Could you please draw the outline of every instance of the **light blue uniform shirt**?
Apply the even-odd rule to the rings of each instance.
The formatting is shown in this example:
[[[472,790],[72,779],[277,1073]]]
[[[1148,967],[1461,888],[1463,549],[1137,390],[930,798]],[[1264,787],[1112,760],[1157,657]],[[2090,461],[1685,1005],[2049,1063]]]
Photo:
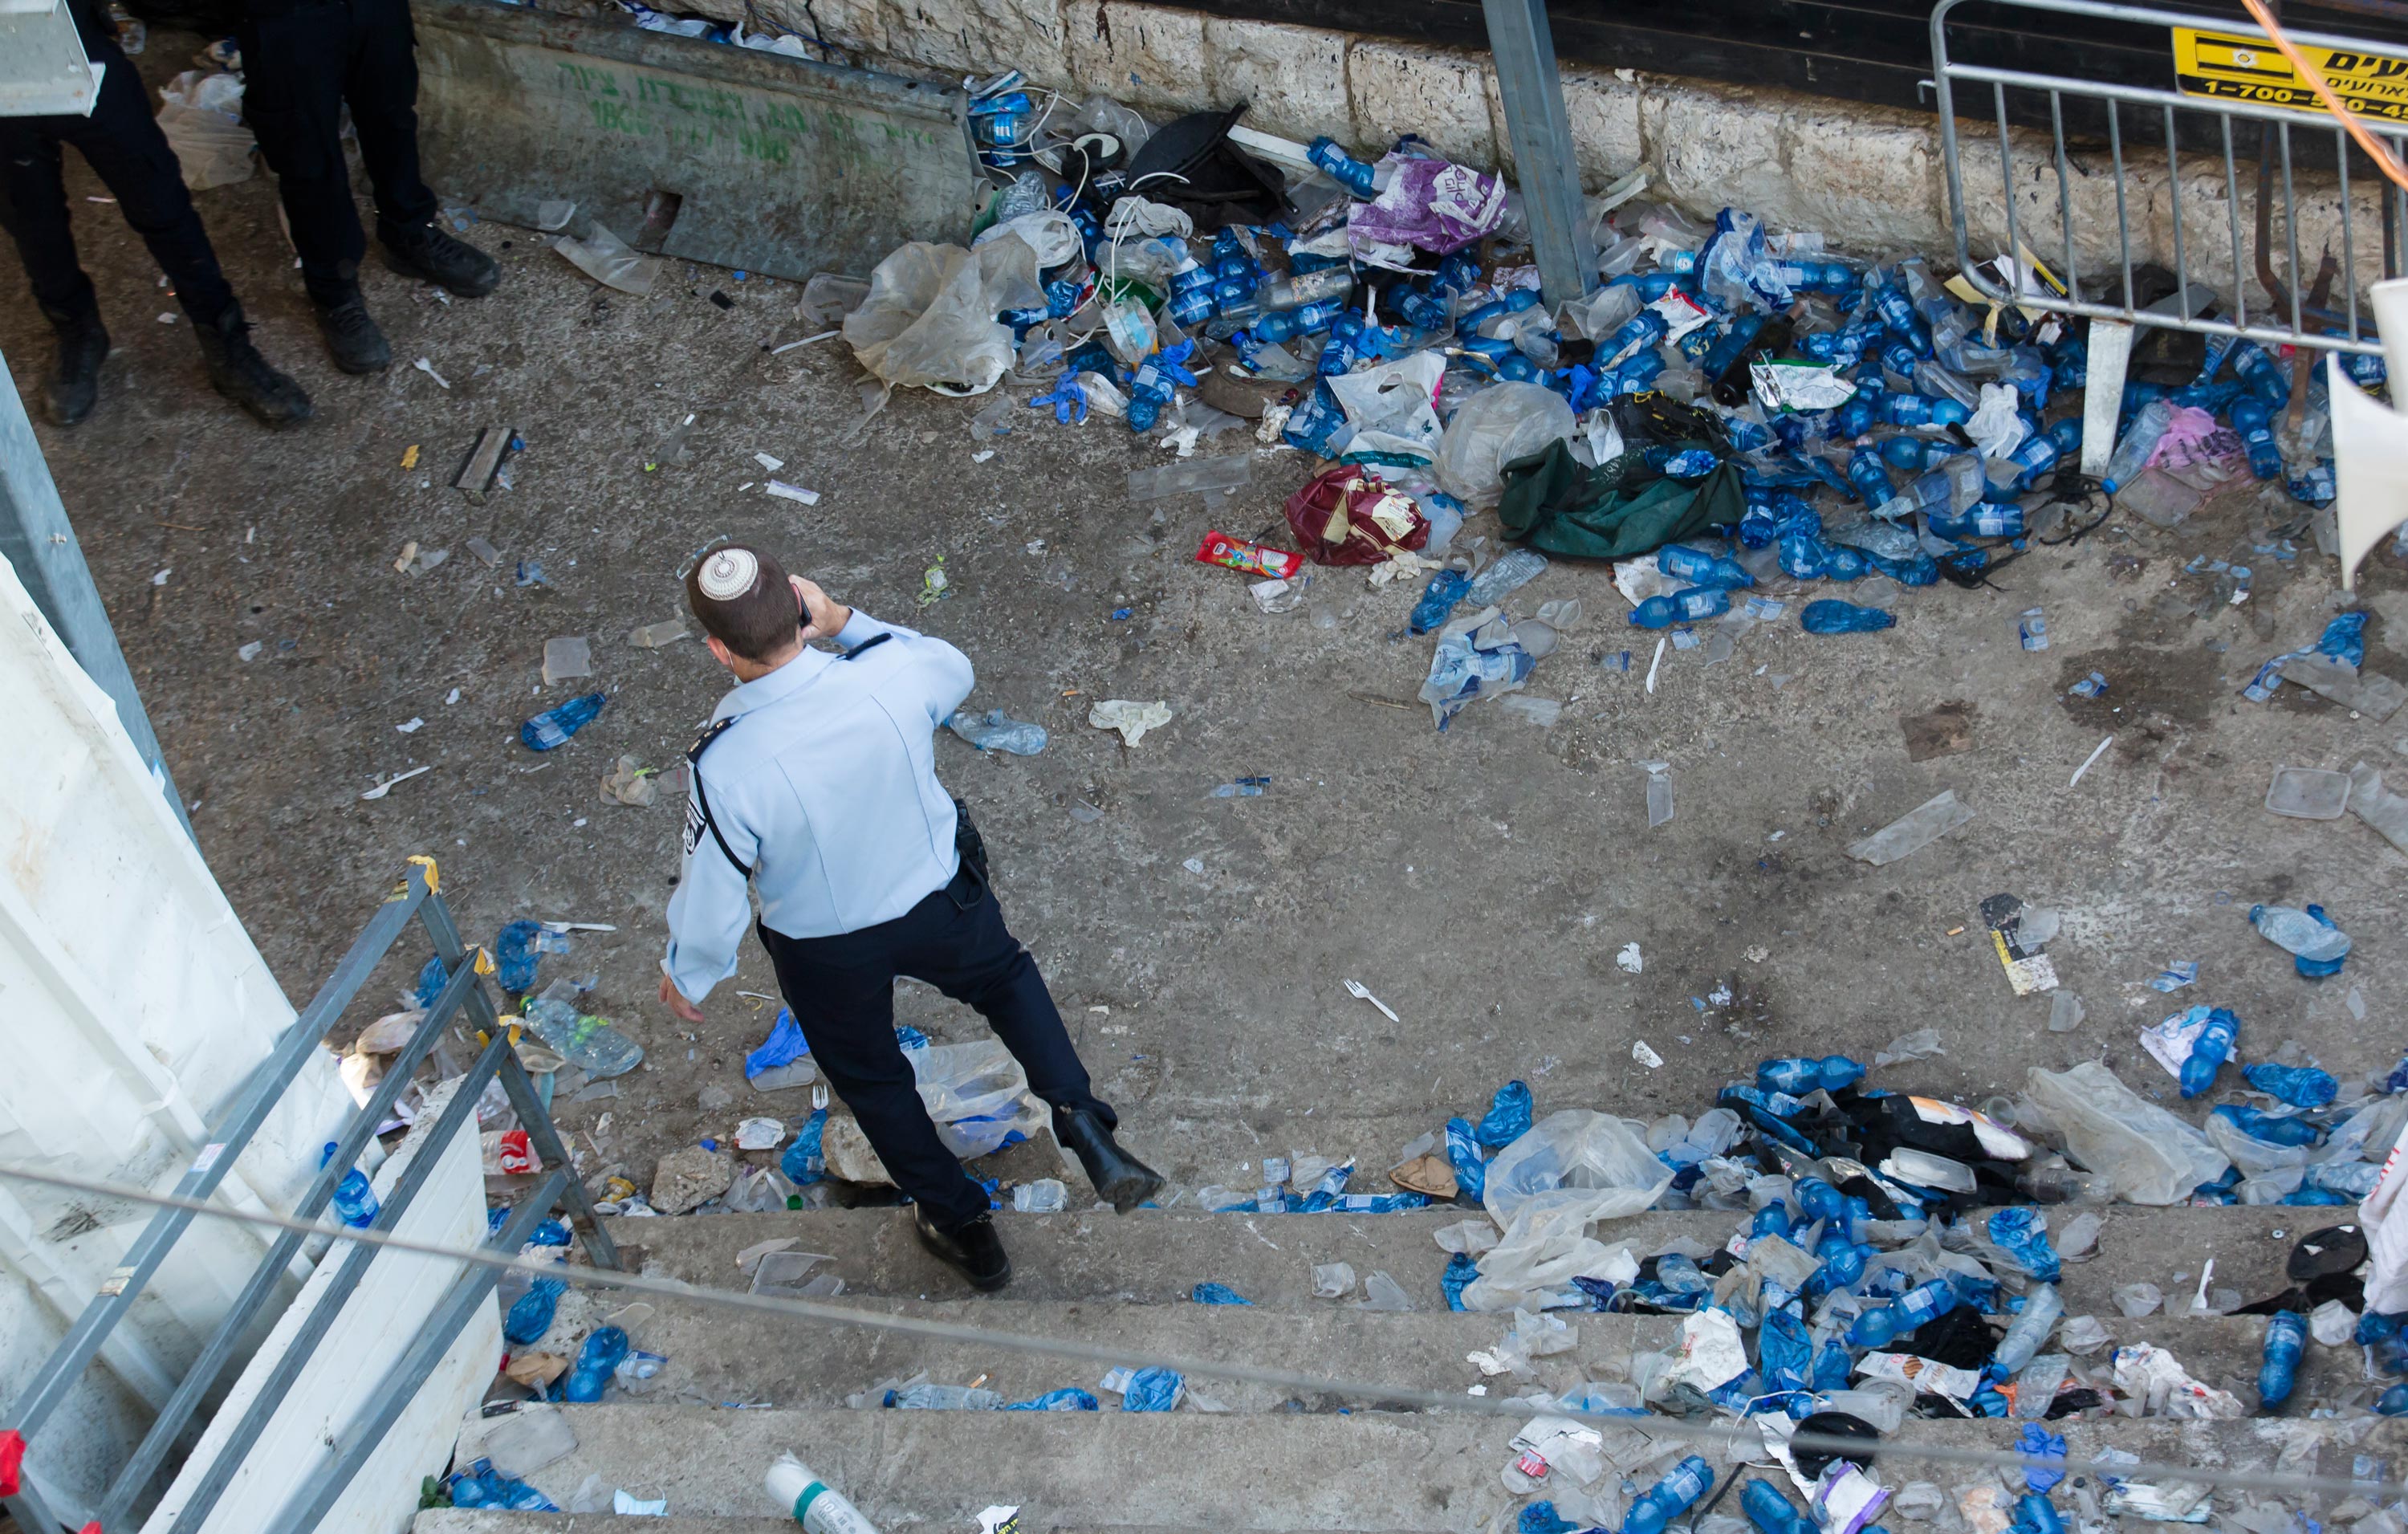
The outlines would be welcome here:
[[[968,658],[944,641],[855,612],[835,639],[852,657],[808,649],[774,671],[732,689],[716,707],[712,721],[736,720],[704,751],[690,795],[681,880],[666,910],[670,938],[664,968],[684,997],[697,1002],[736,969],[737,951],[752,915],[745,863],[767,928],[794,938],[815,938],[854,931],[899,917],[953,879],[957,867],[954,806],[934,771],[934,732],[968,696],[975,679]],[[703,823],[705,799],[726,851]]]

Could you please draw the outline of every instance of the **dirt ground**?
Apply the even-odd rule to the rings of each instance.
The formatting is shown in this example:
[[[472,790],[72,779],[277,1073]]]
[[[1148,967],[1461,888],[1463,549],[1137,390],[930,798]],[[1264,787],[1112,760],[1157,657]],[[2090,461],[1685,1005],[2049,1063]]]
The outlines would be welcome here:
[[[2275,767],[2395,766],[2408,713],[2381,724],[2289,687],[2267,705],[2239,695],[2260,660],[2311,641],[2343,603],[2332,561],[2267,532],[2298,509],[2245,485],[2172,533],[2119,514],[2080,543],[2031,552],[1983,591],[1868,584],[1847,595],[1899,613],[1886,634],[1821,639],[1787,621],[1756,627],[1725,664],[1668,648],[1627,627],[1608,570],[1560,561],[1512,604],[1579,595],[1589,616],[1529,685],[1568,707],[1551,728],[1480,703],[1441,737],[1413,697],[1431,647],[1402,633],[1415,586],[1326,573],[1303,611],[1261,615],[1237,576],[1190,558],[1207,525],[1255,535],[1312,466],[1294,450],[1254,453],[1252,485],[1212,523],[1196,497],[1133,505],[1123,478],[1166,455],[1113,422],[1067,428],[1032,410],[978,463],[971,403],[904,394],[850,447],[864,376],[837,340],[796,348],[796,287],[676,264],[647,300],[599,289],[525,232],[480,222],[466,234],[503,264],[497,294],[452,303],[376,266],[365,285],[399,360],[382,377],[343,378],[325,360],[263,178],[201,194],[200,205],[265,350],[316,398],[307,429],[266,435],[212,393],[146,253],[108,206],[78,203],[78,233],[117,341],[95,418],[71,433],[37,428],[210,863],[294,1001],[306,999],[413,853],[430,853],[472,938],[516,917],[606,924],[543,973],[599,973],[595,1003],[650,1052],[617,1100],[562,1106],[590,1170],[630,1169],[748,1112],[801,1113],[800,1094],[750,1094],[739,1067],[776,1012],[758,946],[687,1031],[653,997],[682,803],[606,804],[596,783],[622,753],[671,766],[728,681],[696,640],[639,650],[629,631],[680,614],[679,570],[716,537],[758,540],[853,604],[957,643],[979,667],[973,704],[1043,723],[1053,742],[1036,758],[984,757],[948,737],[938,760],[994,844],[1007,914],[1039,956],[1130,1143],[1182,1183],[1240,1184],[1265,1151],[1360,1154],[1368,1169],[1518,1075],[1552,1108],[1693,1113],[1765,1054],[1873,1054],[1897,1034],[1934,1026],[1948,1054],[1879,1073],[1882,1083],[1981,1098],[2086,1057],[2172,1098],[2135,1031],[2194,1000],[2234,1009],[2245,1059],[2294,1039],[2346,1081],[2399,1058],[2401,855],[2360,823],[2278,819],[2261,806]],[[2073,1033],[2046,1032],[2050,997],[2013,996],[1977,913],[1999,892],[2064,913],[2049,953],[2089,1015]],[[2320,901],[2358,941],[2344,976],[2311,983],[2245,925],[2253,901]],[[1948,787],[1976,817],[1940,843],[1885,868],[1848,860],[1843,848]],[[2388,547],[2365,570],[2370,668],[2401,677],[2408,581]],[[13,269],[0,274],[0,343],[35,414],[48,334]],[[511,488],[474,506],[449,483],[482,427],[521,433]],[[568,747],[540,756],[519,742],[522,719],[595,688],[610,702]],[[1098,698],[1166,699],[1177,717],[1133,750],[1084,720]],[[946,1040],[978,1036],[976,1018],[910,984],[896,1013]],[[595,677],[544,688],[544,641],[589,637]],[[1649,830],[1641,761],[1671,763],[1677,815]],[[2214,607],[2202,555],[2254,568],[2247,603]],[[824,498],[810,508],[766,496],[759,452]],[[2174,960],[2199,961],[2199,983],[2169,996],[2144,983]],[[345,1025],[354,1031],[407,982],[396,961]],[[2054,648],[2026,652],[2015,618],[2044,607]],[[410,541],[451,557],[422,575],[394,568]],[[924,570],[942,558],[953,596],[920,607]],[[162,33],[146,63],[164,72],[192,50]],[[1269,778],[1259,798],[1211,796],[1242,775]],[[433,769],[364,802],[380,779],[424,764]],[[1400,1022],[1347,995],[1349,978],[1376,992]],[[2065,690],[2095,669],[2108,683],[2096,701]],[[1933,732],[1964,749],[1913,760]],[[102,191],[76,163],[73,195]]]

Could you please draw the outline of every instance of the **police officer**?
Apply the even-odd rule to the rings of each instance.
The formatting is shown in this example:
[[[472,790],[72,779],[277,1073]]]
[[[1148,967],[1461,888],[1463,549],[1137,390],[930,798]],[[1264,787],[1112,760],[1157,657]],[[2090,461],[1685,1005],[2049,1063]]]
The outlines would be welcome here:
[[[245,0],[237,34],[246,77],[244,114],[279,181],[289,229],[322,335],[337,367],[351,374],[380,371],[392,363],[391,346],[366,308],[356,279],[366,240],[353,202],[340,136],[341,110],[348,104],[378,210],[378,233],[391,266],[465,296],[482,296],[496,286],[499,269],[492,258],[437,225],[437,200],[421,178],[415,110],[418,80],[408,0]]]
[[[45,413],[60,427],[79,423],[94,409],[101,369],[110,346],[93,285],[79,265],[70,226],[62,147],[72,144],[115,196],[120,213],[149,247],[191,321],[212,387],[270,427],[293,424],[311,416],[311,403],[296,382],[266,363],[250,340],[249,326],[191,201],[175,154],[154,121],[143,83],[90,0],[71,0],[70,8],[91,64],[102,70],[100,90],[89,116],[0,117],[0,222],[13,238],[39,308],[58,335],[54,366],[45,384]]]
[[[893,1029],[892,988],[898,974],[922,980],[981,1012],[1025,1069],[1033,1093],[1052,1107],[1055,1137],[1079,1157],[1097,1193],[1125,1213],[1154,1194],[1162,1179],[1114,1143],[1115,1113],[1096,1097],[1032,955],[1009,932],[985,875],[983,848],[934,773],[934,733],[971,691],[972,666],[953,646],[840,606],[757,550],[729,545],[709,553],[687,576],[687,597],[713,655],[738,679],[694,749],[682,877],[666,913],[671,931],[660,997],[683,1021],[701,1023],[697,1003],[736,968],[736,953],[751,912],[747,881],[760,898],[759,934],[814,1058],[901,1189],[914,1198],[920,1240],[980,1290],[1001,1289],[1010,1273],[982,1191],[939,1138]],[[808,648],[813,638],[834,641],[836,653]]]

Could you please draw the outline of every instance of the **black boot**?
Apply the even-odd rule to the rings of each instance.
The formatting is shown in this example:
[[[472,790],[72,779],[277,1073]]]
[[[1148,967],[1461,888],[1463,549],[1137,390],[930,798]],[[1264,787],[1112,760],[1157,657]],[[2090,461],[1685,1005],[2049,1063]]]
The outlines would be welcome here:
[[[337,368],[351,375],[383,371],[392,363],[392,352],[387,339],[366,309],[359,289],[354,284],[331,301],[311,296],[321,331]]]
[[[251,342],[247,323],[238,304],[231,306],[213,324],[195,324],[194,330],[212,386],[267,427],[280,427],[304,422],[313,414],[309,399],[294,380],[272,367]]]
[[[1011,1268],[989,1214],[982,1213],[966,1226],[949,1233],[938,1228],[924,1206],[918,1206],[914,1212],[915,1231],[924,1247],[960,1274],[973,1288],[982,1292],[999,1291],[1010,1283]]]
[[[399,271],[438,284],[457,295],[466,297],[483,296],[497,285],[499,273],[497,264],[481,251],[456,238],[432,222],[404,225],[380,220],[379,236],[385,248],[389,265]]]
[[[96,308],[79,312],[43,307],[57,334],[56,366],[45,387],[46,412],[52,423],[61,427],[73,426],[87,418],[96,404],[99,373],[111,343]]]
[[[1077,1155],[1097,1195],[1112,1204],[1118,1213],[1126,1213],[1152,1197],[1164,1183],[1160,1175],[1123,1151],[1097,1117],[1088,1110],[1054,1110],[1054,1127],[1058,1141]]]

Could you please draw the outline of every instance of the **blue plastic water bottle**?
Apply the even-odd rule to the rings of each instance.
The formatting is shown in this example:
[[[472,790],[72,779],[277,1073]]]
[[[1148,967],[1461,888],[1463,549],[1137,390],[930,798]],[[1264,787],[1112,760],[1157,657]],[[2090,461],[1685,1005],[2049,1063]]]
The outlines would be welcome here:
[[[1330,138],[1325,136],[1313,138],[1308,147],[1307,156],[1311,163],[1358,197],[1369,200],[1379,194],[1377,167],[1355,159],[1347,153]]]
[[[1750,1523],[1762,1534],[1818,1534],[1818,1527],[1813,1520],[1797,1510],[1782,1493],[1766,1481],[1752,1477],[1743,1485],[1742,1497],[1742,1509]]]
[[[2018,471],[2012,480],[2013,487],[2019,490],[2027,488],[2050,470],[2068,453],[2078,448],[2084,424],[2079,417],[2070,417],[2031,437],[2008,455],[2008,462],[2017,466]]]
[[[332,1194],[332,1202],[338,1215],[348,1226],[367,1227],[377,1219],[380,1205],[366,1176],[355,1165],[346,1172]],[[337,1142],[326,1142],[322,1153],[321,1168],[329,1164],[337,1149]]]
[[[1880,607],[1860,607],[1835,597],[1824,597],[1818,602],[1810,602],[1799,617],[1799,625],[1808,634],[1871,634],[1899,621],[1895,611],[1883,611]]]
[[[2016,1503],[2016,1517],[2014,1527],[2030,1534],[2063,1534],[2064,1527],[2059,1514],[2046,1496],[2034,1493],[2018,1498]]]
[[[599,1401],[616,1368],[627,1357],[630,1344],[626,1331],[615,1326],[605,1326],[587,1336],[563,1387],[563,1398],[569,1402],[587,1403]]]
[[[1316,333],[1329,327],[1344,310],[1342,301],[1334,299],[1321,301],[1267,314],[1253,326],[1257,339],[1268,342],[1283,342],[1298,336]]]
[[[1695,1455],[1684,1457],[1673,1469],[1633,1500],[1625,1522],[1624,1534],[1660,1534],[1670,1520],[1701,1498],[1713,1483],[1715,1475],[1709,1461]]]
[[[1732,558],[1710,554],[1684,545],[1671,544],[1658,551],[1659,572],[1696,586],[1713,586],[1727,589],[1750,588],[1755,585],[1755,579]]]
[[[2337,1094],[2338,1081],[2329,1073],[2313,1067],[2291,1067],[2261,1062],[2244,1068],[2243,1074],[2250,1085],[2290,1105],[2307,1109],[2320,1108],[2331,1102]]]
[[[2213,1008],[2186,1059],[2183,1063],[2179,1075],[2180,1094],[2186,1100],[2210,1089],[2222,1064],[2229,1058],[2236,1041],[2238,1021],[2228,1009]]]
[[[1791,1217],[1785,1203],[1776,1200],[1755,1212],[1751,1222],[1750,1233],[1752,1238],[1776,1236],[1786,1239],[1793,1228]]]
[[[1935,535],[1944,538],[2022,538],[2026,533],[2025,514],[2021,506],[2009,503],[1979,502],[1960,513],[1932,511],[1928,513],[1930,529]]]
[[[523,742],[534,751],[548,752],[564,744],[596,716],[607,700],[606,694],[595,693],[573,698],[553,709],[536,715],[523,724],[521,732]]]
[[[2273,1114],[2244,1105],[2223,1105],[2211,1110],[2211,1115],[2229,1120],[2243,1134],[2270,1144],[2290,1147],[2314,1146],[2323,1139],[2323,1132],[2303,1117],[2297,1115]],[[2244,1070],[2244,1077],[2251,1071],[2266,1068],[2251,1067]]]
[[[1818,1176],[1809,1175],[1797,1179],[1792,1190],[1806,1219],[1810,1222],[1837,1220],[1845,1217],[1846,1199],[1832,1183]]]
[[[1945,1279],[1932,1279],[1911,1289],[1892,1304],[1860,1314],[1848,1329],[1849,1344],[1863,1349],[1880,1349],[1899,1336],[1906,1335],[1955,1309],[1959,1297]]]
[[[2306,1320],[2297,1312],[2283,1311],[2270,1317],[2264,1341],[2263,1359],[2257,1382],[2262,1406],[2269,1409],[2281,1405],[2293,1391],[2297,1367],[2303,1350],[2306,1334]]]
[[[1677,622],[1695,622],[1727,612],[1730,605],[1728,591],[1714,587],[1690,587],[1670,595],[1658,594],[1641,602],[1630,613],[1629,624],[1646,629],[1665,629]]]
[[[2388,1386],[2378,1398],[2373,1409],[2380,1414],[2387,1416],[2398,1416],[2408,1415],[2408,1382]]]
[[[1758,1065],[1756,1082],[1760,1089],[1801,1096],[1818,1090],[1836,1092],[1864,1078],[1865,1067],[1843,1055],[1832,1054],[1817,1060],[1800,1057],[1765,1060]]]
[[[2290,389],[2288,373],[2282,365],[2254,341],[2243,339],[2235,344],[2229,354],[2234,372],[2249,388],[2252,393],[2271,406],[2279,407],[2288,404]]]

